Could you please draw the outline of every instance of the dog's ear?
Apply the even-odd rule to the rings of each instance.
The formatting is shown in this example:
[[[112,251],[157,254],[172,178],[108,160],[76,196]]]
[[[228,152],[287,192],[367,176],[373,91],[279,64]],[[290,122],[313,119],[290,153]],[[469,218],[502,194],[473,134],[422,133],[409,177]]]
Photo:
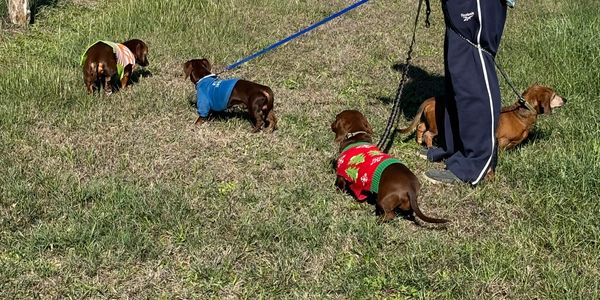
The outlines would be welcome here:
[[[339,144],[343,141],[347,132],[347,128],[345,131],[345,121],[342,120],[344,119],[338,118],[336,116],[336,120],[331,124],[331,129],[335,134],[336,135],[334,141]]]
[[[549,99],[544,99],[550,97],[546,92],[542,86],[536,84],[531,86],[527,90],[523,92],[522,96],[529,104],[535,108],[537,114],[545,114],[543,113],[549,114],[548,107],[544,102],[548,102],[549,105]]]
[[[143,66],[147,66],[149,65],[148,56],[148,47],[146,43],[140,40],[139,47],[139,55],[143,62],[141,65]]]
[[[185,77],[184,79],[186,79],[190,76],[193,69],[192,63],[191,61],[187,61],[185,64],[184,62],[183,69]]]
[[[142,40],[136,39],[132,39],[124,42],[123,43],[133,54],[138,64],[145,67],[149,64],[147,59],[148,47]]]
[[[371,135],[374,133],[372,128],[371,126],[365,117],[362,117],[361,120],[362,126],[365,130],[365,131]]]
[[[551,102],[554,98],[556,94],[555,94],[553,90],[547,87],[543,86],[537,86],[533,95],[537,103],[536,107],[538,111],[538,114],[544,114],[548,115],[552,114]]]
[[[205,60],[204,58],[200,60],[200,64],[209,72],[211,72],[212,68],[212,66],[210,62],[206,59]]]
[[[143,42],[140,41],[136,41],[135,52],[136,56],[139,58],[141,58],[143,56],[144,48]]]
[[[540,112],[541,113],[548,115],[552,114],[552,109],[550,103],[551,103],[551,99],[549,99],[553,96],[547,96],[549,97],[544,97],[544,100],[543,98],[541,102],[540,100],[541,105]]]
[[[330,127],[333,132],[336,132],[336,129],[338,125],[336,124],[338,124],[338,120],[337,119],[335,120],[331,123]]]

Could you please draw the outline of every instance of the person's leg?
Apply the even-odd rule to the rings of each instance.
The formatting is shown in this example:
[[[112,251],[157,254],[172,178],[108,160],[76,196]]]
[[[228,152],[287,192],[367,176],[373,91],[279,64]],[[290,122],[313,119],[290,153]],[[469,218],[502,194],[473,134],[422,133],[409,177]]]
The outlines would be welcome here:
[[[449,106],[447,110],[448,116],[446,124],[451,126],[445,129],[446,143],[446,150],[452,150],[447,146],[452,145],[454,151],[446,162],[447,169],[463,181],[477,184],[484,176],[487,170],[495,167],[494,153],[496,148],[495,133],[501,103],[498,82],[492,57],[488,54],[468,43],[458,33],[470,40],[472,43],[481,45],[494,54],[497,50],[502,32],[506,15],[506,8],[500,0],[472,0],[468,1],[460,0],[445,0],[444,5],[444,10],[447,26],[455,29],[447,29],[446,40],[446,74],[449,84],[447,97]],[[451,118],[455,113],[456,119]]]
[[[451,77],[451,73],[449,72],[448,55],[449,44],[454,49],[463,46],[467,52],[467,47],[460,41],[456,40],[454,36],[449,36],[449,30],[447,26],[446,30],[444,44],[444,63],[445,73],[444,82],[445,86],[444,109],[444,119],[443,124],[438,124],[438,143],[441,147],[430,149],[427,153],[427,159],[435,162],[444,160],[451,156],[461,148],[457,123],[457,117],[456,106]],[[446,5],[443,5],[444,14],[446,15]]]

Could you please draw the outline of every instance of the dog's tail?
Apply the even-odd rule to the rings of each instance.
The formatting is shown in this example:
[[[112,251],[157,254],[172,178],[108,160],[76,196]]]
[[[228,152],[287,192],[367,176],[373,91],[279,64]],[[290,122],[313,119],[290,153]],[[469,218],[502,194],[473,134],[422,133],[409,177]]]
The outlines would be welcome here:
[[[96,63],[97,62],[92,62],[89,64],[90,74],[92,74],[94,78],[98,78],[98,76],[101,76],[105,75],[105,68],[103,63],[102,62]]]
[[[90,62],[88,66],[89,72],[93,77],[93,78],[97,78],[98,74],[97,69],[97,64],[94,62]]]
[[[420,106],[414,118],[408,127],[399,129],[397,130],[402,134],[411,133],[415,130],[421,119],[421,117],[425,108],[429,103],[431,101],[425,100]]]
[[[274,95],[271,89],[267,87],[265,90],[261,90],[261,92],[265,95],[267,102],[262,104],[261,110],[266,111],[271,110],[273,107],[274,99]]]
[[[96,69],[97,75],[101,76],[99,75],[105,75],[105,67],[103,63],[101,61],[99,64],[98,62],[97,71]]]
[[[416,215],[422,220],[426,222],[433,223],[445,223],[450,222],[450,221],[446,219],[436,218],[429,217],[424,214],[420,209],[417,202],[417,195],[416,191],[412,190],[411,189],[408,193],[409,198],[411,207],[415,214]]]

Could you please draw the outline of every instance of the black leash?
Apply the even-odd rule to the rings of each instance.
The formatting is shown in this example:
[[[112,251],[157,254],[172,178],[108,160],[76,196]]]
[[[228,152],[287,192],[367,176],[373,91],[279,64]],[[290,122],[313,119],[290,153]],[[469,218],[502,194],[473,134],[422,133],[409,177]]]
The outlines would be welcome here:
[[[423,0],[419,0],[413,30],[412,40],[407,53],[407,57],[402,75],[402,78],[398,87],[391,114],[387,122],[386,128],[377,145],[378,148],[383,150],[383,152],[387,153],[394,141],[393,137],[397,131],[399,122],[400,110],[400,102],[404,87],[408,77],[408,73],[412,58],[413,49],[416,39],[416,33]],[[426,11],[426,17],[425,26],[430,27],[429,16],[431,11],[430,6],[430,0],[425,0],[427,8]],[[386,147],[382,149],[385,144]]]
[[[430,0],[425,0],[426,6],[426,16],[425,27],[428,28],[430,27],[430,23],[429,18],[431,13],[431,9]]]

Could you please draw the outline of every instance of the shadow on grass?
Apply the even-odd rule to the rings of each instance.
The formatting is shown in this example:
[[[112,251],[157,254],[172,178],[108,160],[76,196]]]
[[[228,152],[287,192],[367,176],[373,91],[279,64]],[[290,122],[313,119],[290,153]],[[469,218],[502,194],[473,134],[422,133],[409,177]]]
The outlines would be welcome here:
[[[31,17],[30,24],[36,23],[35,22],[35,20],[38,14],[41,10],[42,8],[47,7],[55,6],[58,2],[58,0],[33,0],[30,5]]]
[[[421,68],[413,65],[409,69],[408,76],[408,80],[405,85],[403,91],[400,101],[400,108],[405,118],[412,120],[414,117],[421,103],[428,98],[435,96],[439,96],[444,94],[444,77],[442,76],[432,74]],[[393,104],[395,95],[391,97],[380,96],[376,98],[385,104]],[[403,72],[405,64],[402,63],[391,66],[396,71]]]
[[[536,127],[535,128],[535,124],[532,130],[530,130],[528,137],[522,142],[513,149],[507,151],[512,151],[526,147],[535,141],[542,141],[547,139],[549,135],[549,133],[542,131]]]
[[[211,112],[211,117],[210,115],[209,120],[215,120],[224,121],[233,118],[241,119],[246,121],[250,123],[251,124],[253,123],[251,118],[245,107],[234,107],[222,112]]]
[[[131,75],[130,79],[130,83],[135,84],[139,83],[140,78],[145,78],[154,76],[153,75],[148,69],[144,68],[138,68],[138,69],[134,71]]]
[[[211,111],[207,121],[217,120],[218,121],[225,121],[229,119],[235,118],[244,120],[253,125],[253,121],[250,116],[245,106],[236,105],[230,108],[225,111],[221,112],[217,112]],[[196,93],[191,93],[188,97],[188,104],[195,109],[197,108],[196,97]]]

